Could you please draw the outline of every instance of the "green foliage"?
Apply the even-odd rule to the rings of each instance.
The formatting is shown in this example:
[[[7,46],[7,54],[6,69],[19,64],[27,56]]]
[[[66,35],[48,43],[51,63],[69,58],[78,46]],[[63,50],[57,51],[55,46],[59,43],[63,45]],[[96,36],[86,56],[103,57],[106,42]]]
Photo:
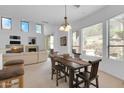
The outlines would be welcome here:
[[[124,37],[124,31],[120,30],[113,30],[110,32],[110,36],[111,38],[115,35],[116,35],[120,38],[123,39]]]

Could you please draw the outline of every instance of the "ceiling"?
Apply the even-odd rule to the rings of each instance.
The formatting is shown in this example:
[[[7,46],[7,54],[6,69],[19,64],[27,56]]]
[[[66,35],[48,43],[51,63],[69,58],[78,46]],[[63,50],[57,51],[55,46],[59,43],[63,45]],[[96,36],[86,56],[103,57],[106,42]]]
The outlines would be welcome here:
[[[0,5],[0,14],[5,15],[18,16],[25,19],[32,21],[39,22],[48,22],[50,24],[57,25],[61,25],[64,20],[64,5]],[[100,10],[101,9],[107,6],[99,5],[82,5],[79,7],[78,8],[72,5],[68,5],[67,8],[67,13],[68,21],[71,23],[81,19],[85,17],[90,14]]]

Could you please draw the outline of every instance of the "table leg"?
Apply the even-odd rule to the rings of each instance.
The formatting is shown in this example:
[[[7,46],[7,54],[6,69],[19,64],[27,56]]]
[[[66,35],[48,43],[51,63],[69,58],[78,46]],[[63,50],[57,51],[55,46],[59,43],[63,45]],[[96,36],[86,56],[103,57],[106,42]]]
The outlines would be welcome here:
[[[73,84],[74,76],[74,70],[73,69],[69,69],[69,88],[73,88]]]

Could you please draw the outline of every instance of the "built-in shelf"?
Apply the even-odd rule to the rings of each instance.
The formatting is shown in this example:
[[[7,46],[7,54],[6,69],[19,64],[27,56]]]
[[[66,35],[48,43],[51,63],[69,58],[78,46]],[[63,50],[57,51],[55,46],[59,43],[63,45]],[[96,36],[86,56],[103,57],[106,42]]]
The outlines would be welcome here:
[[[36,44],[36,37],[28,37],[28,44]]]
[[[14,35],[10,35],[9,37],[10,41],[9,44],[21,44],[21,40],[20,42],[21,37],[19,36]]]

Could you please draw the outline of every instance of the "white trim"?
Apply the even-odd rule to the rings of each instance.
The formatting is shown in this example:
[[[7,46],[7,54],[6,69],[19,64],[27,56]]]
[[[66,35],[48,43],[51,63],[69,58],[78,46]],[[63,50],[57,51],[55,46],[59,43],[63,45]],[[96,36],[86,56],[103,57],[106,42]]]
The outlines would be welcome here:
[[[4,54],[0,53],[0,70],[4,69],[3,68],[3,55]]]

